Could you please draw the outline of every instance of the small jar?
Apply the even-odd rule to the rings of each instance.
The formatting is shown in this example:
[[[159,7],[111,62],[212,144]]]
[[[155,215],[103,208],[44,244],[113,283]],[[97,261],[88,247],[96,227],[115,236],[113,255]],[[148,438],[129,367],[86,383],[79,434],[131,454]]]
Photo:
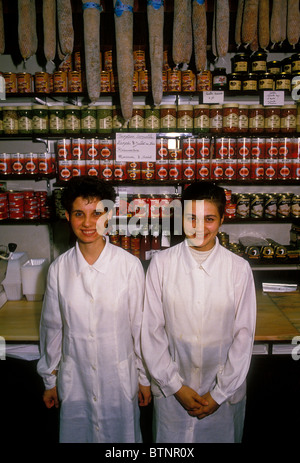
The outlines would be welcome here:
[[[265,131],[269,133],[276,133],[280,131],[280,107],[276,106],[269,106],[265,108]]]
[[[258,89],[261,90],[274,90],[274,74],[270,73],[265,73],[263,74],[258,76]]]
[[[300,72],[293,72],[291,76],[291,91],[293,91],[296,87],[298,92],[299,89],[300,87]]]
[[[164,132],[172,132],[176,131],[177,110],[177,109],[176,105],[162,105],[160,106],[161,118],[161,131]]]
[[[80,113],[80,107],[79,107],[75,105],[66,105],[65,108],[65,129],[66,133],[79,133],[80,131],[81,126]]]
[[[0,134],[4,133],[3,132],[3,110],[0,106]]]
[[[264,117],[264,109],[263,105],[250,105],[249,110],[249,132],[252,133],[263,133],[264,131],[265,118]]]
[[[237,91],[241,91],[242,89],[242,74],[240,73],[233,73],[228,75],[228,90],[232,92]]]
[[[177,130],[181,131],[182,132],[192,132],[193,130],[193,105],[178,105],[177,112]]]
[[[267,72],[273,74],[277,74],[281,73],[281,62],[279,61],[273,60],[275,61],[271,61],[267,62]]]
[[[224,68],[217,68],[213,71],[212,78],[212,90],[226,90],[227,88],[227,78],[226,69]]]
[[[300,53],[295,53],[297,54],[292,55],[291,60],[291,71],[292,73],[300,71]]]
[[[232,69],[233,73],[247,73],[249,70],[249,55],[248,55],[244,53],[238,53],[240,54],[236,54],[232,59]]]
[[[167,76],[168,90],[170,92],[180,92],[181,90],[181,71],[179,70],[173,70],[169,69],[167,72]]]
[[[223,106],[221,105],[211,105],[210,108],[210,132],[215,133],[220,133],[222,132],[223,120]]]
[[[293,105],[283,105],[281,108],[280,129],[282,133],[291,133],[296,132],[297,120],[297,110],[296,105],[292,104]]]
[[[194,132],[197,133],[204,133],[209,132],[209,126],[210,122],[209,113],[210,108],[209,105],[201,104],[203,105],[195,105],[194,108]]]
[[[64,107],[62,106],[52,106],[50,107],[49,108],[49,132],[53,134],[64,134],[65,129],[64,112]]]
[[[45,105],[33,105],[32,108],[33,113],[32,122],[32,129],[33,133],[40,134],[49,132],[48,131],[48,107]]]
[[[160,129],[160,107],[158,106],[154,106],[146,105],[145,108],[145,121],[144,123],[146,132],[158,132]]]
[[[243,133],[248,131],[249,119],[248,115],[249,111],[249,109],[248,105],[239,105],[239,118],[238,129],[240,133]]]
[[[251,72],[256,73],[265,73],[267,70],[267,66],[266,62],[267,58],[267,53],[261,52],[255,52],[251,57]]]
[[[82,106],[81,109],[81,129],[82,133],[95,133],[97,129],[97,111],[95,106]]]
[[[145,118],[144,111],[144,106],[142,105],[137,105],[133,106],[133,107],[131,120],[130,118],[129,123],[129,131],[132,132],[140,132],[144,131],[144,122]]]
[[[67,72],[59,70],[60,71],[55,71],[53,74],[53,89],[54,93],[64,93],[68,91],[68,87]]]
[[[14,106],[4,106],[3,109],[3,130],[4,134],[12,135],[18,133],[18,117],[17,108]]]
[[[281,71],[290,74],[292,71],[292,58],[291,56],[287,58],[286,58],[281,61]]]
[[[98,134],[99,133],[105,133],[110,132],[113,128],[113,106],[103,105],[97,107],[96,114],[97,120],[96,125]]]
[[[239,128],[239,106],[240,105],[231,103],[229,104],[224,104],[223,107],[223,121],[222,119],[223,131],[225,133],[234,133],[238,132]]]
[[[279,73],[281,74],[276,75],[275,82],[275,90],[286,90],[290,91],[291,89],[291,74],[290,74],[286,72]]]
[[[242,90],[246,92],[250,92],[257,91],[258,85],[257,80],[258,82],[258,78],[257,74],[250,73],[243,76],[242,89]]]
[[[21,134],[28,134],[32,133],[32,109],[31,105],[29,106],[20,106],[17,108],[18,112],[18,132]]]
[[[113,131],[116,132],[127,132],[128,130],[128,124],[123,117],[122,113],[121,108],[120,106],[114,106],[112,107],[113,117],[112,121]]]

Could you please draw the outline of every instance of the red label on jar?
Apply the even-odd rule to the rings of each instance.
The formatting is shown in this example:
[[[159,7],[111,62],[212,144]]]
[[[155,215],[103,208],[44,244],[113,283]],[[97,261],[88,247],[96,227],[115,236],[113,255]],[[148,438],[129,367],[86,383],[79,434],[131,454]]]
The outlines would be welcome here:
[[[164,160],[168,159],[169,155],[168,147],[168,143],[167,139],[163,138],[159,138],[156,142],[156,159],[159,160]]]
[[[100,143],[98,139],[87,139],[85,148],[86,150],[86,159],[98,159],[100,158],[100,154],[99,150],[100,146]]]
[[[24,174],[25,172],[25,158],[24,154],[19,153],[15,153],[11,155],[11,172],[14,174]]]
[[[205,180],[210,178],[210,163],[209,159],[201,158],[203,159],[197,159],[196,164],[196,178],[200,180]]]
[[[299,158],[297,159],[293,159],[292,162],[292,167],[291,178],[294,180],[299,180],[300,178],[300,160]]]
[[[225,180],[235,180],[236,178],[237,160],[235,159],[225,159],[224,162],[223,166],[224,168],[224,173],[223,175]]]
[[[105,180],[112,180],[113,178],[113,173],[114,165],[113,160],[109,160],[105,161],[100,161],[100,178],[104,179]]]
[[[233,159],[237,158],[236,157],[236,148],[237,142],[236,144],[236,139],[233,138],[229,138],[228,141],[228,158]]]
[[[188,138],[183,140],[183,160],[184,158],[188,159],[192,159],[196,158],[196,139],[194,138]]]
[[[252,139],[243,137],[237,139],[237,157],[240,158],[250,158],[251,146],[251,140]]]
[[[277,159],[266,159],[265,162],[265,179],[268,180],[275,180],[277,179],[277,175],[278,161]]]
[[[264,159],[265,155],[265,139],[263,138],[253,138],[251,144],[251,158],[254,159]]]
[[[52,173],[52,157],[51,153],[50,153],[44,152],[46,153],[39,153],[38,156],[38,169],[39,173],[48,174]]]
[[[71,159],[71,140],[69,139],[62,139],[57,141],[57,153],[58,159],[63,159],[68,160],[66,159]]]
[[[198,137],[196,146],[197,152],[197,159],[205,158],[209,158],[210,156],[210,150],[211,144],[210,139],[206,138],[199,138]]]
[[[222,138],[217,138],[215,142],[215,155],[216,159],[223,159],[228,157],[228,138],[226,138],[220,137]]]
[[[279,138],[278,149],[278,154],[279,158],[291,158],[292,150],[292,142],[291,138],[281,138],[280,140]]]
[[[100,139],[99,142],[100,159],[114,159],[114,145],[113,140],[107,139]]]
[[[114,179],[119,181],[126,180],[127,178],[127,163],[125,162],[114,162]]]
[[[238,159],[237,164],[237,179],[240,180],[246,180],[250,178],[250,160],[248,159]]]
[[[0,153],[0,174],[11,174],[11,158],[10,154],[4,153]]]
[[[93,176],[98,177],[100,174],[100,161],[96,159],[92,159],[94,160],[87,160],[86,163],[86,174],[90,176]]]
[[[72,163],[72,176],[74,177],[78,176],[82,176],[86,174],[86,164],[85,160],[73,160]]]
[[[181,179],[182,177],[182,165],[181,160],[170,160],[169,163],[169,178],[170,180]]]
[[[268,138],[266,139],[265,154],[265,158],[268,159],[276,159],[278,156],[278,140],[274,138]]]
[[[264,163],[264,159],[258,158],[256,159],[252,159],[251,162],[251,167],[250,172],[251,170],[250,176],[251,180],[263,180],[264,178],[264,169],[265,165]]]
[[[292,165],[292,161],[288,159],[279,159],[278,162],[278,168],[277,173],[278,179],[282,180],[285,179],[291,179]]]
[[[86,148],[85,140],[83,139],[72,139],[72,145],[71,158],[75,160],[85,160]]]
[[[70,160],[59,160],[58,164],[58,168],[59,180],[66,181],[68,181],[72,176],[72,166],[73,168],[72,161]]]
[[[156,161],[155,168],[155,176],[156,180],[164,180],[168,179],[168,172],[169,166],[167,161]]]
[[[39,172],[38,167],[38,154],[36,153],[28,153],[26,154],[25,155],[25,173],[28,174],[36,174]]]
[[[223,179],[224,169],[224,167],[223,160],[219,159],[213,159],[211,162],[211,179],[219,180]]]
[[[182,161],[182,179],[186,179],[193,180],[196,178],[196,164],[195,160],[190,160],[186,159]]]

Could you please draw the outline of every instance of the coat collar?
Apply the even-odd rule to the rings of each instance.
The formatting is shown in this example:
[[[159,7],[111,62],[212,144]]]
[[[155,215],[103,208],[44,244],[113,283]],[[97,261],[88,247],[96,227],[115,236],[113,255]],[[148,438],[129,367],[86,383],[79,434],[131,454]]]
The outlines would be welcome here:
[[[186,239],[182,244],[183,260],[182,258],[183,263],[186,273],[190,273],[195,269],[199,269],[197,262],[196,262],[188,248],[189,246]],[[213,269],[216,261],[215,257],[218,253],[220,248],[220,244],[218,239],[216,236],[216,240],[214,248],[210,255],[207,258],[201,265],[202,269],[209,275],[213,274]]]
[[[105,235],[105,245],[99,257],[93,265],[88,264],[88,263],[83,256],[81,252],[77,241],[75,247],[76,271],[77,277],[88,268],[92,268],[101,273],[106,273],[109,263],[111,259],[111,245],[109,242],[109,237]]]

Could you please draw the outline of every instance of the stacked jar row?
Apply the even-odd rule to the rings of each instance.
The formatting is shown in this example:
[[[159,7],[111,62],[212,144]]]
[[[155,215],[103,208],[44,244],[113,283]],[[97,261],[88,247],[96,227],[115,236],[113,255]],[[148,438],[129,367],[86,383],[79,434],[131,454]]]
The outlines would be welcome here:
[[[26,190],[22,191],[18,191],[0,192],[0,220],[11,219],[17,220],[22,219],[34,220],[39,219],[49,219],[51,215],[51,209],[46,191],[41,191]]]
[[[232,193],[230,189],[226,189],[226,200],[225,217],[228,219],[232,219],[236,218],[241,219],[247,218],[260,219],[284,219],[288,218],[297,219],[300,217],[300,196],[293,193]]]
[[[197,137],[188,137],[176,140],[176,147],[170,148],[170,139],[158,137],[156,143],[156,157],[155,162],[120,162],[115,159],[115,141],[111,139],[63,139],[58,141],[56,148],[59,180],[68,181],[72,176],[85,175],[93,175],[103,179],[120,181],[129,180],[133,181],[142,180],[193,180],[197,179],[230,180],[295,180],[300,178],[300,137],[296,138],[251,138],[243,137],[235,138],[217,137],[213,138]]]
[[[49,153],[50,152],[35,153],[31,152],[27,153],[21,153],[17,152],[15,153],[0,153],[0,175],[51,175],[56,173],[55,160],[55,154]]]

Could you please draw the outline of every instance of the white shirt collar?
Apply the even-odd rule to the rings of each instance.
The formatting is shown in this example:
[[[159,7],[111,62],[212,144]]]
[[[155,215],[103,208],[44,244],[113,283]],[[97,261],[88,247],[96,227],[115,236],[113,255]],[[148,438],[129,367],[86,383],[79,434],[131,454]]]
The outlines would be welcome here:
[[[78,275],[85,271],[88,268],[92,268],[101,273],[106,273],[109,263],[111,259],[110,257],[111,253],[111,245],[109,242],[109,237],[105,235],[105,245],[100,255],[96,261],[91,266],[84,258],[80,249],[77,240],[75,246],[76,268],[76,274]]]
[[[193,257],[189,251],[188,246],[189,246],[187,240],[185,239],[183,243],[183,253],[184,255],[183,264],[185,267],[186,273],[189,273],[195,269],[198,269],[199,267],[196,261]],[[220,247],[221,246],[217,237],[216,238],[216,239],[214,247],[212,252],[202,264],[201,266],[205,272],[210,276],[213,272],[213,267],[215,264],[215,257]]]

